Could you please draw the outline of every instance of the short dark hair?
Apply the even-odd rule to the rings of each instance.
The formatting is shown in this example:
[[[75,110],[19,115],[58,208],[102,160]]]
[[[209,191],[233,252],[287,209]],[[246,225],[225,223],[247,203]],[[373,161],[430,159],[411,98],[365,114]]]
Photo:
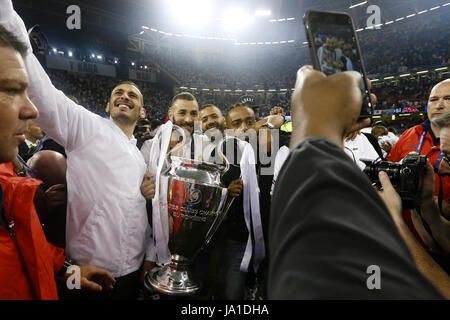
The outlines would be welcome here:
[[[212,104],[206,104],[202,106],[202,109],[209,107],[218,107],[216,105]]]
[[[182,92],[174,96],[171,103],[171,108],[177,100],[181,100],[194,101],[198,102],[197,101],[195,97],[195,96],[188,92]]]
[[[117,84],[116,87],[120,85],[125,84],[132,85],[139,89],[140,92],[141,90],[140,88],[135,82],[127,80],[126,81],[122,81]]]
[[[137,125],[138,126],[150,125],[150,121],[146,119],[142,119],[142,118],[138,120]]]
[[[152,130],[156,129],[159,126],[163,124],[163,122],[157,119],[155,119],[151,121],[150,124],[151,124],[150,126]]]
[[[27,45],[20,41],[16,36],[1,25],[0,26],[0,47],[4,47],[13,49],[18,52],[24,57],[28,49]]]

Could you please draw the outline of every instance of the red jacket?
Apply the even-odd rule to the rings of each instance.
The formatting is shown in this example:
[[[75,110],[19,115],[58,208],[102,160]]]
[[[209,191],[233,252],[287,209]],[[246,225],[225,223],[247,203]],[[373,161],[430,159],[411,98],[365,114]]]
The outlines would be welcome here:
[[[440,144],[435,140],[431,130],[429,121],[425,121],[424,123],[413,127],[404,132],[397,143],[395,144],[387,158],[388,161],[398,162],[411,152],[416,152],[419,145],[420,139],[425,129],[427,129],[427,133],[424,137],[421,149],[419,154],[426,155],[430,162],[433,166],[438,165],[436,162],[440,154]],[[439,196],[440,184],[442,181],[442,195],[443,202],[447,202],[450,200],[450,177],[447,176],[443,177],[435,173],[435,179],[436,183],[435,188],[435,196]],[[416,230],[411,219],[411,214],[409,210],[403,210],[403,216],[408,226],[419,241],[426,247]],[[448,207],[445,203],[443,209]]]
[[[55,280],[55,274],[63,265],[65,258],[63,254],[63,249],[54,246],[47,242],[36,211],[33,202],[36,189],[41,181],[35,179],[19,177],[14,173],[12,163],[0,164],[0,183],[3,190],[4,199],[3,204],[3,216],[7,224],[12,220],[14,221],[15,238],[11,238],[8,230],[0,225],[0,299],[12,299],[16,300],[29,299],[58,299],[57,290]]]
[[[404,132],[397,143],[395,144],[387,158],[388,161],[398,162],[411,152],[416,152],[419,144],[420,139],[425,127],[429,128],[429,122],[426,121],[422,124],[412,127]],[[440,154],[440,144],[435,144],[431,133],[431,129],[428,129],[423,141],[422,147],[419,154],[426,155],[430,162],[434,166]],[[442,177],[435,173],[436,186],[435,189],[435,195],[438,196],[440,187],[440,179],[442,179],[443,191],[443,200],[450,200],[450,177],[446,176]]]

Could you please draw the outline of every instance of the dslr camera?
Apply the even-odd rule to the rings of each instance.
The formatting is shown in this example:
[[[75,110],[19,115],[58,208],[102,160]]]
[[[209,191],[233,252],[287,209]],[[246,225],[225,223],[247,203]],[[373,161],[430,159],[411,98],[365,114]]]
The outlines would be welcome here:
[[[426,156],[415,153],[410,153],[405,157],[401,163],[386,161],[374,161],[361,159],[366,165],[364,172],[375,185],[380,188],[381,184],[378,177],[378,173],[381,171],[385,171],[389,177],[392,184],[395,189],[400,195],[404,209],[412,209],[420,205],[420,201],[427,160]]]

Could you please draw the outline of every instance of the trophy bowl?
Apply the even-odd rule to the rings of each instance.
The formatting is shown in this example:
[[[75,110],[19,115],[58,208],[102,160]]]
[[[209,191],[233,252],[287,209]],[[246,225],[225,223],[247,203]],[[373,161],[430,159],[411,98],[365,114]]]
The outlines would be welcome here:
[[[175,156],[171,156],[171,165],[160,175],[160,188],[167,188],[167,193],[169,224],[169,249],[171,253],[171,262],[159,269],[153,270],[145,276],[145,285],[167,295],[191,295],[200,290],[201,285],[192,278],[189,267],[202,248],[207,245],[223,220],[231,204],[231,200],[227,200],[228,190],[221,182],[221,175],[226,171],[226,167],[197,160],[188,159]]]

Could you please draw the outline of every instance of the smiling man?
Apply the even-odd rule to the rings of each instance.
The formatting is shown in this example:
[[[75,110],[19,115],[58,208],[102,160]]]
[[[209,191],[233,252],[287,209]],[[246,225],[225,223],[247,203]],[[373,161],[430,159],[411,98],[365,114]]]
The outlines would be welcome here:
[[[104,119],[74,102],[54,87],[49,78],[32,52],[26,28],[22,20],[14,11],[11,0],[0,0],[0,23],[27,45],[24,61],[30,80],[28,92],[31,100],[41,113],[36,122],[48,135],[65,148],[67,157],[68,204],[66,234],[66,254],[77,263],[102,267],[110,271],[117,281],[114,290],[100,294],[92,294],[91,298],[131,299],[137,296],[140,274],[144,260],[150,261],[143,268],[152,268],[155,257],[150,225],[147,217],[146,200],[152,198],[154,193],[154,184],[149,177],[145,176],[146,166],[143,158],[136,146],[136,140],[132,135],[143,105],[143,97],[138,87],[130,82],[122,82],[113,89],[107,108],[111,115],[110,119]],[[81,290],[80,295],[88,294]]]

